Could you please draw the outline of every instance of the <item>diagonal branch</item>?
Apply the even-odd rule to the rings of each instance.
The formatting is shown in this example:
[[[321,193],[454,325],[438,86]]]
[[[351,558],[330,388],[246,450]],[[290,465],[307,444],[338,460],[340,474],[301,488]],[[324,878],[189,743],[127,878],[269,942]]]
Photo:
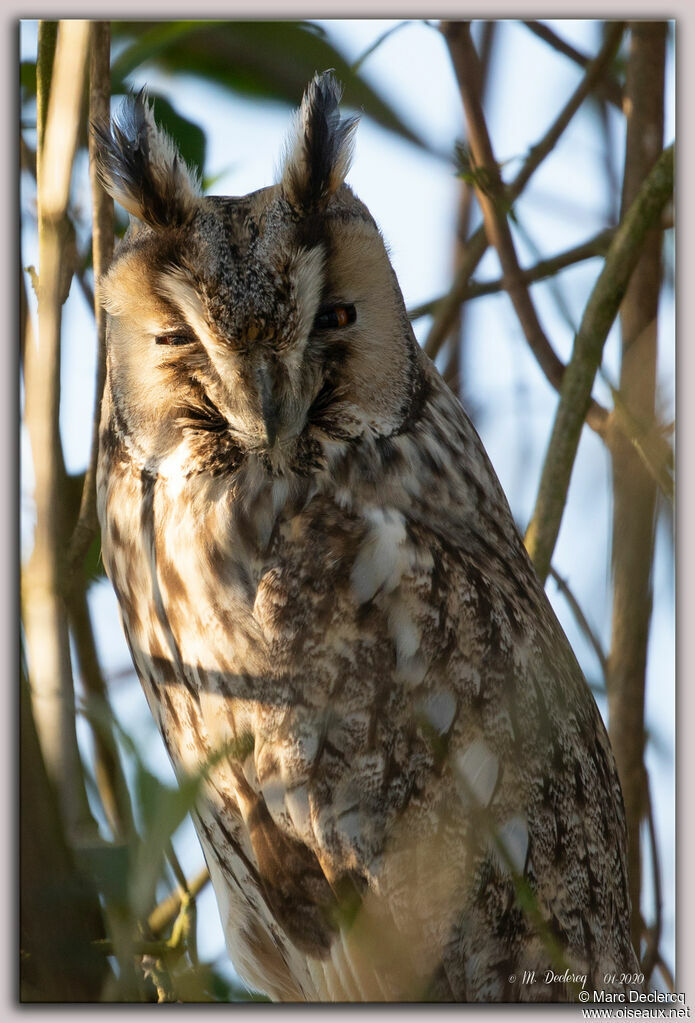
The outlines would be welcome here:
[[[474,403],[467,401],[464,391],[467,376],[461,372],[461,367],[466,337],[466,312],[464,304],[460,304],[447,344],[448,351],[442,374],[445,380],[471,411]],[[460,184],[453,266],[458,265],[470,231],[470,224],[475,202],[475,191],[470,182],[461,177]],[[479,67],[480,71],[480,79],[478,85],[480,95],[484,98],[488,87],[495,35],[498,24],[494,21],[486,21],[481,26]]]
[[[551,566],[549,573],[564,596],[568,603],[580,628],[592,647],[599,663],[604,679],[607,675],[607,658],[600,641],[598,637],[590,625],[577,599],[564,578]]]
[[[68,595],[71,632],[83,686],[90,706],[99,708],[99,715],[87,715],[86,719],[92,731],[94,752],[94,772],[101,802],[114,838],[120,839],[134,834],[134,825],[129,795],[118,748],[110,723],[113,716],[95,643],[84,574],[78,573]]]
[[[179,888],[170,895],[152,911],[147,921],[149,930],[155,935],[161,934],[179,915],[184,895],[193,900],[206,885],[210,879],[207,867],[203,867],[190,882],[184,879],[184,884],[179,883]]]
[[[539,38],[581,67],[586,68],[590,64],[590,59],[564,40],[547,25],[535,20],[524,20],[522,23]],[[607,100],[621,111],[623,107],[623,91],[619,82],[612,76],[606,75],[599,88]]]
[[[442,30],[448,42],[467,115],[471,148],[475,165],[472,171],[484,217],[483,228],[473,236],[465,251],[454,288],[441,304],[426,343],[426,350],[432,359],[443,340],[442,327],[456,311],[456,303],[465,299],[469,278],[486,247],[485,235],[496,246],[502,266],[504,285],[510,296],[529,345],[546,377],[557,391],[561,389],[566,368],[550,344],[539,322],[517,259],[507,215],[513,199],[532,174],[538,160],[551,150],[583,98],[597,82],[618,48],[625,26],[620,21],[611,25],[600,54],[591,64],[583,81],[540,144],[534,148],[511,187],[504,186],[494,157],[479,98],[477,83],[476,54],[467,22],[443,22]],[[668,497],[673,493],[669,474],[670,452],[651,417],[646,424],[639,424],[625,413],[619,400],[613,416],[589,394],[586,419],[589,426],[610,444],[617,433],[630,441],[649,472]]]
[[[591,399],[591,390],[600,362],[604,344],[648,235],[673,191],[674,153],[671,145],[661,155],[644,182],[623,220],[610,247],[604,266],[586,306],[574,345],[572,357],[563,377],[559,404],[542,472],[536,504],[526,537],[526,544],[540,578],[545,581],[559,530],[581,431]]]
[[[458,82],[466,114],[469,143],[474,164],[474,177],[478,199],[481,207],[487,239],[496,248],[502,269],[505,285],[528,343],[545,375],[556,389],[560,387],[565,368],[552,347],[541,325],[528,290],[523,280],[508,219],[509,202],[493,151],[480,100],[478,84],[479,78],[477,55],[467,22],[447,23],[444,30]],[[593,424],[600,433],[605,426],[608,413],[594,403],[588,412]]]
[[[605,255],[615,232],[615,228],[606,228],[585,242],[545,259],[539,261],[533,266],[520,270],[520,281],[526,285],[536,283],[556,275],[560,271],[586,260]],[[466,302],[501,292],[505,289],[505,279],[501,277],[487,281],[472,281],[467,284],[462,301]],[[421,304],[409,310],[408,315],[411,321],[435,313],[444,297]]]
[[[505,188],[507,204],[511,205],[522,192],[528,182],[545,158],[550,154],[581,105],[602,78],[613,59],[621,41],[624,25],[621,21],[611,25],[603,45],[595,59],[589,64],[585,75],[541,140],[530,150],[524,163],[513,182]],[[451,291],[438,310],[424,346],[431,359],[435,358],[452,327],[469,280],[487,249],[487,239],[483,225],[472,235],[465,247]],[[445,22],[441,25],[444,31],[449,23]]]

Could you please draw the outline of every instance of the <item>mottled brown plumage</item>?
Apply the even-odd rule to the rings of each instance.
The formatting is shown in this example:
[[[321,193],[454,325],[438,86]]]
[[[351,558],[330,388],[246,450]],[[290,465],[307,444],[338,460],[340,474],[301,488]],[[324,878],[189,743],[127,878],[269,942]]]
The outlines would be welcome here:
[[[603,976],[638,972],[629,937],[624,815],[615,764],[598,710],[525,551],[494,471],[468,418],[415,341],[383,243],[370,214],[344,183],[354,123],[339,120],[337,86],[327,74],[310,83],[279,183],[241,198],[203,197],[169,141],[157,130],[143,96],[132,101],[119,132],[99,131],[102,176],[132,216],[131,228],[103,285],[109,318],[108,375],[102,418],[98,492],[104,562],[116,591],[135,665],[177,773],[193,772],[222,748],[197,804],[195,821],[210,869],[231,956],[243,979],[278,1000],[566,1000],[585,987],[624,989]]]

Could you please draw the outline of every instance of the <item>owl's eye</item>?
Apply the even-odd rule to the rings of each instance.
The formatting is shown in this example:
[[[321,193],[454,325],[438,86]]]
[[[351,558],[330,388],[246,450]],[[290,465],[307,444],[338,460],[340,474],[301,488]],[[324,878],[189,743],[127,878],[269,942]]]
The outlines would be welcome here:
[[[350,325],[356,321],[356,310],[354,304],[334,304],[336,305],[327,306],[320,308],[316,317],[314,324],[314,329],[318,330],[327,329],[337,329]]]
[[[195,334],[188,328],[181,328],[160,334],[155,337],[156,345],[179,346],[188,345],[193,343],[197,340]]]

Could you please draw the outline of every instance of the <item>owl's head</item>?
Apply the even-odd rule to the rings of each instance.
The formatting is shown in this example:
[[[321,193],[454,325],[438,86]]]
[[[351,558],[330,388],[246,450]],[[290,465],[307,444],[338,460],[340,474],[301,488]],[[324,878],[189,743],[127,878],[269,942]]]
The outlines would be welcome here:
[[[340,88],[328,73],[311,81],[295,120],[278,183],[242,197],[206,197],[169,138],[156,124],[144,94],[129,99],[112,127],[95,126],[100,174],[106,188],[131,215],[131,226],[101,287],[108,316],[108,367],[110,399],[119,427],[151,462],[169,455],[189,429],[208,433],[211,444],[224,432],[244,451],[288,451],[307,430],[342,436],[366,430],[389,434],[404,417],[411,389],[413,340],[400,293],[380,235],[370,213],[343,182],[350,163],[356,120],[339,117]]]

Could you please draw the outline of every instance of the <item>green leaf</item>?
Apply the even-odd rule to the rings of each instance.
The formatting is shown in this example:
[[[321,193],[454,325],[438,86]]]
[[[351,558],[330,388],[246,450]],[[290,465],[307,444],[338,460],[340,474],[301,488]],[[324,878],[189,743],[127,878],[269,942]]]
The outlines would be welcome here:
[[[136,751],[136,766],[135,787],[143,828],[140,842],[136,850],[131,877],[131,907],[135,918],[142,918],[149,912],[154,898],[156,885],[161,876],[166,846],[189,812],[193,810],[202,785],[209,774],[220,761],[234,754],[238,745],[233,741],[212,752],[195,773],[180,776],[176,787],[171,787],[158,780],[146,767]]]
[[[131,877],[131,906],[136,918],[145,917],[153,902],[157,883],[162,875],[164,853],[167,844],[195,803],[202,780],[202,776],[192,776],[182,780],[175,789],[162,784],[140,763],[138,767],[136,786],[141,805],[144,824],[144,830],[141,843],[137,849]]]
[[[157,22],[113,22],[112,31],[114,40],[129,41],[112,66],[112,87],[114,92],[127,91],[127,76],[135,69],[150,66],[169,73],[188,74],[243,95],[298,105],[307,84],[317,71],[332,69],[345,88],[344,101],[346,106],[361,109],[378,123],[418,146],[431,150],[420,136],[408,126],[387,102],[352,70],[345,58],[311,23],[294,21]]]
[[[128,846],[124,844],[97,843],[90,845],[81,845],[75,849],[75,856],[78,867],[86,874],[92,877],[100,893],[108,903],[123,905],[127,904],[129,869],[130,871],[130,851]]]
[[[101,538],[100,529],[97,527],[97,532],[92,541],[85,557],[83,565],[83,570],[86,578],[89,585],[105,577],[105,570],[101,554]]]

